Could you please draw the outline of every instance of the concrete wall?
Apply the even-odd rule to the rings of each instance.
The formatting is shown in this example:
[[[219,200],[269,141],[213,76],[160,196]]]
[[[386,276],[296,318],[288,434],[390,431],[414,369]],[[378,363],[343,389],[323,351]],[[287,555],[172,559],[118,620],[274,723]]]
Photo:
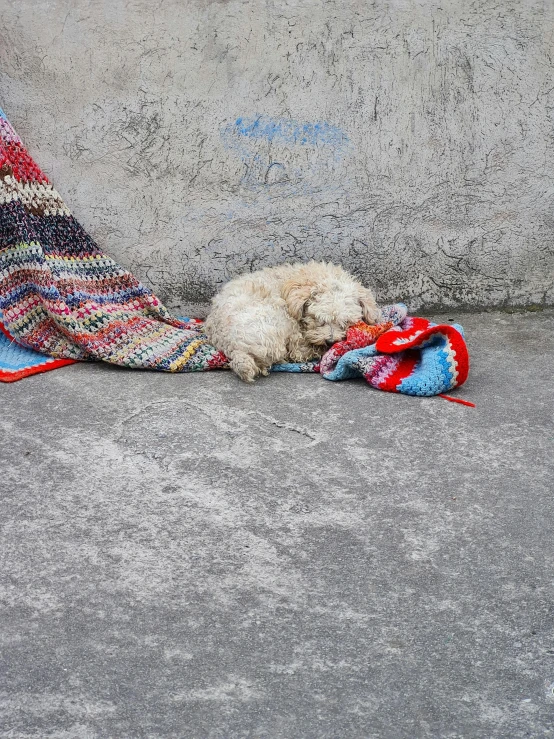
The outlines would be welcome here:
[[[172,306],[209,298],[217,286],[235,274],[288,259],[326,258],[339,261],[374,286],[381,301],[403,298],[413,308],[553,304],[554,166],[554,4],[548,0],[405,1],[317,0],[1,0],[0,105],[81,222],[108,252],[136,273]]]

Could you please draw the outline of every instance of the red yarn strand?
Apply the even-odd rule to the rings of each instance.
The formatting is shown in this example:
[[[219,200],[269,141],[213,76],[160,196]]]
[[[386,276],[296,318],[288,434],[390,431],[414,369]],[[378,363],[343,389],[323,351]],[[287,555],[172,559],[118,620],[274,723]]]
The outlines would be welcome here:
[[[476,407],[474,403],[463,399],[454,397],[444,394],[439,394],[438,398],[439,397],[440,397],[449,401],[471,407]]]

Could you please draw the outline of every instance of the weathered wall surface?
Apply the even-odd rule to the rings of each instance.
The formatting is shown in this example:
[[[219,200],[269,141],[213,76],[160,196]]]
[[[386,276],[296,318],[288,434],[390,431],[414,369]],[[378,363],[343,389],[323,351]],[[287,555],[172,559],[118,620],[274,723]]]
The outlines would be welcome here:
[[[412,307],[552,304],[554,300],[554,3],[531,0],[420,1],[304,0],[1,0],[0,100],[9,118],[76,215],[99,243],[173,305],[208,299],[219,284],[239,272],[291,259],[324,258],[339,261],[374,286],[381,301],[403,298]]]

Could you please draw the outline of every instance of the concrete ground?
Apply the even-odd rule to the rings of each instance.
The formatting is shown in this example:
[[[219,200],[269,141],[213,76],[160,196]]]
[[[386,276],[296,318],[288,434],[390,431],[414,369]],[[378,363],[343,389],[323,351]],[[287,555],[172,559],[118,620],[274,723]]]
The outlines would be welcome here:
[[[462,315],[473,362],[471,376],[459,395],[476,403],[476,408],[379,392],[358,381],[333,384],[316,375],[274,375],[249,387],[227,372],[175,376],[127,371],[100,365],[76,365],[1,387],[1,604],[0,731],[2,737],[367,737],[398,739],[420,737],[554,737],[553,412],[554,313]]]

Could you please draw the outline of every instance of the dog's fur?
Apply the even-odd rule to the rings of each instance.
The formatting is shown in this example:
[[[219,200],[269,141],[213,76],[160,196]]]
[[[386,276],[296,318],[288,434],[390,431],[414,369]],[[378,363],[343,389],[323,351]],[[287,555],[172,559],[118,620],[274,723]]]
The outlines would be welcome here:
[[[212,307],[205,324],[205,330],[211,343],[228,356],[232,370],[244,381],[251,382],[259,375],[267,375],[272,364],[282,362],[304,362],[321,356],[331,344],[344,339],[348,327],[362,320],[372,324],[381,318],[373,293],[338,266],[326,263],[312,261],[306,264],[286,264],[243,275],[227,283],[212,301]]]

